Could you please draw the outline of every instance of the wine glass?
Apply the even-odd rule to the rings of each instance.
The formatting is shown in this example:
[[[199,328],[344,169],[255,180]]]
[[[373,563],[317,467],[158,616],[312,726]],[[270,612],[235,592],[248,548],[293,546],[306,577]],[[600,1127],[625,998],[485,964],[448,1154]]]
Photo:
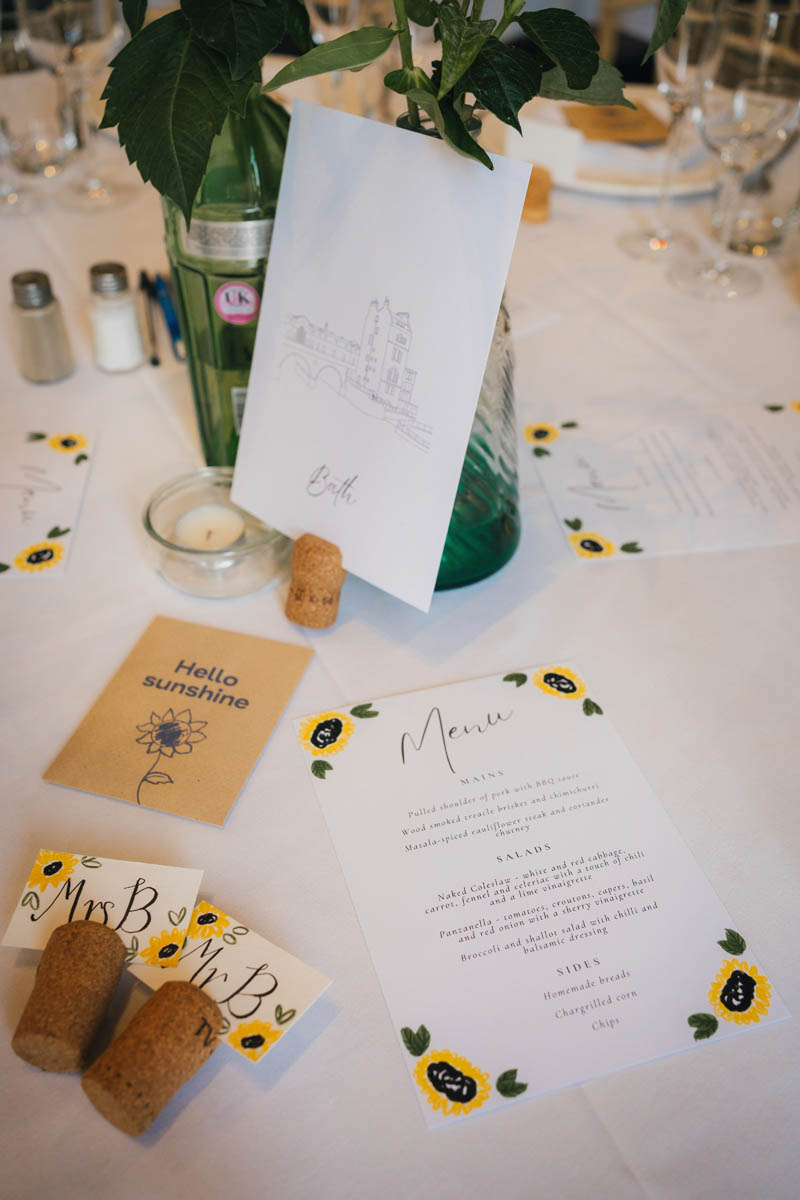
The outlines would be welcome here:
[[[631,256],[652,261],[659,261],[674,254],[677,249],[690,250],[696,249],[694,242],[685,234],[671,229],[669,209],[670,190],[678,159],[678,152],[685,126],[684,117],[690,105],[699,73],[708,69],[719,49],[719,18],[720,0],[690,0],[675,34],[655,53],[655,67],[658,89],[669,105],[670,121],[664,152],[664,161],[659,186],[658,204],[654,222],[650,229],[627,232],[619,238],[618,244]]]
[[[670,282],[683,291],[705,299],[736,299],[753,294],[761,287],[761,275],[752,267],[732,261],[729,248],[739,208],[744,177],[763,168],[785,149],[800,124],[800,8],[794,0],[779,8],[773,0],[768,9],[759,4],[747,9],[731,6],[723,14],[722,52],[713,72],[704,80],[693,115],[707,146],[719,156],[722,168],[720,204],[720,250],[713,260],[677,263],[669,271]]]

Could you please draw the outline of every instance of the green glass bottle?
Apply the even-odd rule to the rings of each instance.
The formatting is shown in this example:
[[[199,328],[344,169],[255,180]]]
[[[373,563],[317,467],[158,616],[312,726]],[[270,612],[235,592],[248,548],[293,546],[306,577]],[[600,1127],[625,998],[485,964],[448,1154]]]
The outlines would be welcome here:
[[[230,113],[212,146],[209,162],[194,203],[189,229],[176,204],[166,197],[163,201],[167,248],[204,454],[208,465],[233,466],[236,456],[288,128],[288,116],[283,108],[254,87],[242,118]]]

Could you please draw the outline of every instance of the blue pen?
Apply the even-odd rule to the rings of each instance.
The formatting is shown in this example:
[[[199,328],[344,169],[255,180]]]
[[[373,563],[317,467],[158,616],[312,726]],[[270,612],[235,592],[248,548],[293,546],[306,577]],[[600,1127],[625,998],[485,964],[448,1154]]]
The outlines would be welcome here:
[[[154,278],[155,294],[162,311],[167,327],[175,357],[181,361],[185,361],[186,355],[179,324],[167,283],[160,274],[156,274]]]

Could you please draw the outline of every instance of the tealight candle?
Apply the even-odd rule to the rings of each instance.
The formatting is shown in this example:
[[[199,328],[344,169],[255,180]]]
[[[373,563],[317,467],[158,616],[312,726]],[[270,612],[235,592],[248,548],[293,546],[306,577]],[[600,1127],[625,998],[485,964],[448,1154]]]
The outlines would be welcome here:
[[[184,513],[176,522],[174,530],[174,539],[177,544],[189,549],[204,550],[217,550],[232,546],[239,541],[245,531],[245,523],[241,515],[232,508],[219,504],[204,504]]]

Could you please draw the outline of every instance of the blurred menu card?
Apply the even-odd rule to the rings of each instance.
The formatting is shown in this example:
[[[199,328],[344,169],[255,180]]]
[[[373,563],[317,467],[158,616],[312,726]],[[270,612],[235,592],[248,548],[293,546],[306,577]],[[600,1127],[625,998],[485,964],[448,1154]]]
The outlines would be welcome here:
[[[321,712],[298,723],[297,733],[380,980],[403,1057],[429,1127],[446,1124],[647,1060],[741,1033],[789,1016],[744,930],[738,930],[629,755],[603,708],[603,699],[575,666],[557,663]],[[383,1069],[381,1088],[385,1098],[393,1073]]]
[[[457,154],[438,140],[299,101],[294,104],[232,493],[235,502],[293,538],[310,531],[340,546],[345,568],[424,611],[429,606],[531,169],[525,164],[494,156],[491,169]]]
[[[590,414],[564,421],[550,417],[526,427],[525,435],[539,466],[541,478],[574,554],[584,558],[617,558],[765,546],[800,541],[800,401],[734,408],[723,412],[675,398],[655,409],[628,403],[603,402]]]

